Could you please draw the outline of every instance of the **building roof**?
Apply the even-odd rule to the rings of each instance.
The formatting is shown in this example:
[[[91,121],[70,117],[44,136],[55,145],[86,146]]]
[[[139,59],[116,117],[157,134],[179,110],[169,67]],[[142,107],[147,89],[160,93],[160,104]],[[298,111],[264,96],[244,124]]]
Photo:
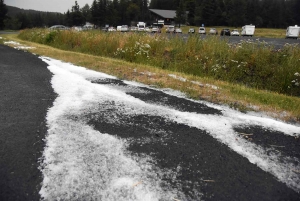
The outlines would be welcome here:
[[[173,19],[176,17],[176,11],[174,10],[167,10],[153,9],[149,9],[150,11],[163,18],[168,19],[166,18]]]

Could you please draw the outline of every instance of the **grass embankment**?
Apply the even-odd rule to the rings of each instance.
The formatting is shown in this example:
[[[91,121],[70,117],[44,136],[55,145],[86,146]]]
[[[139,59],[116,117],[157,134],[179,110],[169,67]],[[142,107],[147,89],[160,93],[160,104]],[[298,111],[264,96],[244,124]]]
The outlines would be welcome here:
[[[265,112],[272,116],[283,120],[300,122],[300,101],[299,97],[285,95],[264,90],[258,90],[256,82],[260,83],[261,79],[274,76],[274,70],[288,79],[284,72],[291,71],[291,80],[284,81],[294,88],[287,93],[297,93],[299,90],[293,81],[297,78],[296,72],[299,72],[299,60],[294,58],[299,55],[299,50],[294,47],[288,47],[280,52],[274,51],[261,44],[246,43],[231,47],[225,42],[220,41],[213,37],[205,41],[193,36],[186,43],[179,38],[169,39],[157,36],[114,33],[110,34],[94,32],[70,33],[50,33],[44,30],[30,30],[22,33],[29,34],[30,38],[21,35],[21,37],[37,42],[51,45],[58,48],[86,53],[77,53],[55,49],[47,46],[26,41],[22,41],[23,44],[37,48],[29,50],[40,55],[48,56],[110,74],[123,79],[132,80],[152,85],[171,88],[185,92],[192,98],[206,100],[211,102],[225,104],[242,111],[252,110]],[[246,87],[247,81],[254,77],[254,88]],[[17,36],[5,36],[18,42]],[[177,80],[168,74],[177,74]],[[221,80],[234,79],[233,83]],[[244,74],[250,74],[250,78],[246,78]],[[272,59],[276,61],[278,65],[273,64]],[[268,79],[266,85],[272,85]],[[35,35],[39,31],[39,38]],[[243,85],[237,83],[241,80]],[[263,72],[258,71],[263,68]],[[279,86],[279,82],[274,84]]]

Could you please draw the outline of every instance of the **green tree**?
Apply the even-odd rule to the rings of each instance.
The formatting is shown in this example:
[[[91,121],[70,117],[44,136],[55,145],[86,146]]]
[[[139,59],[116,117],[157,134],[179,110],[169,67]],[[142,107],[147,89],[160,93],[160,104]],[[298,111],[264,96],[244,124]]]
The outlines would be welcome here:
[[[80,8],[77,2],[78,1],[75,1],[75,5],[73,6],[72,7],[71,13],[72,25],[78,26],[83,24],[85,20],[80,10]]]
[[[231,26],[235,26],[235,27],[244,25],[246,16],[246,0],[228,0],[226,6],[227,6],[227,10],[228,24]]]
[[[187,17],[187,21],[189,24],[190,25],[195,25],[195,10],[196,4],[195,0],[190,0],[186,1],[186,11],[188,12]]]
[[[95,0],[93,2],[90,10],[92,18],[91,21],[92,23],[98,25],[100,20],[98,19],[100,18],[99,13],[99,6],[97,1]]]
[[[19,30],[21,27],[22,23],[21,22],[20,23],[18,19],[14,17],[14,18],[7,17],[4,21],[5,28],[11,30]]]
[[[133,3],[130,3],[128,7],[127,6],[127,10],[126,13],[130,21],[138,21],[138,20],[140,16],[140,8],[137,4]]]
[[[7,16],[6,17],[7,12],[7,8],[5,4],[4,5],[4,0],[0,0],[0,29],[1,31],[4,27],[4,20],[5,20]]]
[[[180,0],[179,5],[177,8],[176,12],[175,23],[180,25],[179,26],[179,27],[186,22],[186,11],[185,7],[184,0]]]
[[[90,6],[88,4],[84,4],[86,5],[80,9],[81,12],[85,22],[90,22],[92,17],[91,15]]]

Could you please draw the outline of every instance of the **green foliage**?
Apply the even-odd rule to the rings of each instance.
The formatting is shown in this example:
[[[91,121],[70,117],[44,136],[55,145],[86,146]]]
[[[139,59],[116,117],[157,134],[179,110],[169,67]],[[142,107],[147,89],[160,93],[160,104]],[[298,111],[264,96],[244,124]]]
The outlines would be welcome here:
[[[8,18],[4,20],[4,23],[5,29],[12,30],[19,30],[21,27],[22,23],[20,22],[19,21],[17,18]]]
[[[45,38],[45,42],[46,44],[50,44],[54,42],[55,38],[57,35],[58,31],[52,31],[48,33]]]
[[[4,5],[4,0],[0,0],[0,29],[1,31],[4,27],[4,20],[5,20],[7,16],[6,17],[7,12],[7,8],[5,4]]]
[[[61,49],[70,50],[101,56],[112,57],[132,62],[150,65],[165,69],[202,77],[209,77],[234,83],[242,84],[248,87],[272,91],[279,93],[296,96],[300,96],[300,47],[293,45],[285,45],[282,49],[278,50],[267,44],[258,40],[249,40],[232,45],[227,43],[227,41],[215,36],[208,37],[204,40],[197,35],[190,36],[186,41],[181,37],[165,37],[164,34],[158,35],[152,35],[140,33],[106,33],[95,31],[82,32],[68,31],[63,31],[51,32],[48,30],[35,29],[24,31],[18,36],[23,39],[50,45]]]

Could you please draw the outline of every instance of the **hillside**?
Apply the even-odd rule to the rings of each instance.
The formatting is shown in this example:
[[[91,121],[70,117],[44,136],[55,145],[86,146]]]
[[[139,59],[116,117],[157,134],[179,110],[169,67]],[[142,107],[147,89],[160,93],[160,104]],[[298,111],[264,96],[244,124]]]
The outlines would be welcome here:
[[[29,14],[35,14],[48,13],[59,14],[61,13],[55,12],[50,12],[38,11],[30,9],[29,10],[25,9],[17,8],[19,7],[10,6],[6,5],[6,6],[8,10],[8,11],[7,15],[11,17],[15,17],[16,15],[20,13]]]

